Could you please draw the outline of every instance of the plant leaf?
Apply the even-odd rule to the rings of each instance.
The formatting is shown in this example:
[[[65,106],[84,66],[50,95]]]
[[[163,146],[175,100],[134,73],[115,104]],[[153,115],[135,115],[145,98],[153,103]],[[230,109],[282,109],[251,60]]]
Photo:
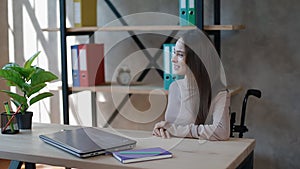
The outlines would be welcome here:
[[[23,76],[23,78],[25,78],[27,82],[30,78],[30,76],[35,70],[35,69],[31,67],[32,68],[28,68],[16,67],[15,67],[10,68],[14,70]]]
[[[30,97],[31,95],[36,93],[45,87],[47,85],[44,83],[39,84],[34,86],[32,86],[28,89],[27,96]]]
[[[52,73],[48,71],[41,70],[37,70],[33,75],[32,73],[31,80],[31,85],[33,86],[38,85],[42,83],[49,82],[53,80],[58,79],[58,77]]]
[[[11,69],[1,69],[0,72],[0,77],[1,77],[9,82],[8,84],[13,85],[15,85],[21,89],[23,88],[26,83],[25,82],[25,81],[19,73]]]
[[[13,63],[8,63],[10,64],[6,64],[3,68],[5,70],[12,70],[20,74],[24,78],[28,81],[30,74],[35,71],[35,68],[29,67],[30,68],[25,68],[21,67],[17,64]]]
[[[22,96],[19,95],[10,91],[6,90],[0,90],[0,92],[3,92],[8,94],[14,101],[18,103],[18,105],[22,104],[22,110],[26,110],[28,107],[27,101],[26,97]]]
[[[26,80],[29,81],[31,79],[32,75],[33,75],[40,71],[45,71],[45,70],[41,68],[36,66],[32,66],[30,69],[34,70],[31,72]]]
[[[32,63],[37,57],[40,53],[40,51],[39,51],[36,53],[30,58],[25,62],[24,67],[26,69],[30,68],[32,64]]]
[[[8,70],[14,67],[20,67],[18,64],[14,63],[9,63],[5,65],[4,65],[2,69],[7,70]]]
[[[16,84],[10,81],[7,81],[6,84],[8,86],[16,86]]]
[[[22,104],[17,101],[13,99],[11,99],[11,100],[17,108]],[[21,112],[23,112],[23,109],[26,109],[21,107],[20,113]],[[25,112],[25,111],[24,110],[24,112]]]
[[[28,107],[28,105],[22,105],[20,112],[23,114],[27,111]],[[17,108],[18,107],[21,105],[21,104],[15,100],[11,99],[11,100]]]
[[[46,92],[42,93],[32,98],[29,103],[31,104],[29,105],[31,105],[43,99],[48,97],[53,96],[53,94],[49,92]]]
[[[22,104],[17,101],[12,99],[11,100],[17,108],[18,107]]]

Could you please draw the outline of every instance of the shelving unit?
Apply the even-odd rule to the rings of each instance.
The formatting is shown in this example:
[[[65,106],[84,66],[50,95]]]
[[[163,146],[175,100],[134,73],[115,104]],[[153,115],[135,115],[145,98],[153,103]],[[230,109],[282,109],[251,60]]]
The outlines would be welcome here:
[[[68,84],[67,65],[67,42],[66,40],[67,36],[86,35],[93,37],[94,32],[99,31],[126,31],[130,32],[135,31],[174,31],[200,29],[205,31],[210,34],[214,36],[214,43],[217,51],[220,55],[220,46],[221,42],[220,39],[222,30],[238,30],[245,29],[245,25],[221,25],[220,20],[220,0],[214,0],[214,25],[203,25],[203,0],[196,0],[196,25],[194,26],[142,26],[130,26],[123,20],[121,15],[112,3],[108,0],[104,0],[115,15],[121,22],[125,26],[109,27],[94,27],[72,28],[66,28],[66,5],[65,0],[60,0],[60,28],[53,28],[43,29],[43,31],[60,31],[61,45],[61,53],[62,83],[61,90],[62,88],[63,106],[63,119],[64,124],[69,124],[69,100],[68,96],[73,92],[88,90],[93,92],[92,97],[95,97],[95,93],[98,91],[107,91],[111,90],[111,87],[77,87],[69,88]],[[129,91],[129,96],[133,93],[149,93],[149,91],[145,89],[140,89],[140,90],[131,88]],[[96,111],[94,102],[92,106],[92,111]],[[107,121],[112,121],[114,117],[113,117]],[[114,116],[119,112],[115,112],[113,116]],[[90,41],[94,41],[91,37]],[[138,43],[137,39],[133,39]],[[147,72],[144,73],[147,74]]]
[[[148,87],[142,86],[129,86],[131,87],[125,86],[121,86],[115,85],[117,86],[106,85],[102,85],[104,86],[100,86],[82,87],[69,87],[68,89],[69,93],[74,93],[83,91],[100,92],[110,93],[111,92],[125,93],[140,94],[148,94],[151,92],[153,92],[153,94],[163,95],[167,95],[168,93],[168,91],[163,89],[161,86],[150,86],[152,87],[146,86]],[[239,93],[239,92],[244,89],[240,86],[233,86],[228,88],[231,95],[232,96],[233,96]],[[63,89],[60,87],[62,86],[56,88],[52,88],[52,90],[59,90]]]
[[[73,87],[69,89],[73,92],[85,91],[85,90],[93,92],[116,92],[120,93],[143,94],[148,94],[151,92],[152,92],[159,95],[164,95],[168,94],[168,91],[164,90],[161,86],[154,86],[148,87],[150,86],[145,87],[145,85],[141,86],[117,86],[119,85],[114,86],[108,85],[110,86],[101,86],[83,87]]]
[[[92,27],[72,28],[66,28],[67,33],[89,32],[104,31],[161,31],[178,30],[182,30],[184,31],[189,30],[194,30],[198,28],[195,26],[185,26],[161,25],[159,26],[120,26],[100,27]],[[240,30],[245,29],[245,25],[204,25],[203,29],[206,31],[221,30]],[[47,28],[42,30],[51,32],[60,31],[60,29],[58,28]]]

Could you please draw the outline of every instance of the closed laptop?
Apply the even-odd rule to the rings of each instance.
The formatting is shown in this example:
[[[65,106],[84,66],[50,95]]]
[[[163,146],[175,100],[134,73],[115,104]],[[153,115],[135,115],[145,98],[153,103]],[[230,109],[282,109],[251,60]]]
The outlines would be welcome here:
[[[86,127],[70,130],[65,130],[49,134],[39,135],[40,139],[41,139],[45,142],[58,148],[68,152],[78,157],[84,158],[102,154],[109,152],[132,149],[136,145],[136,141],[128,138],[107,132],[100,129],[95,128],[91,127]]]

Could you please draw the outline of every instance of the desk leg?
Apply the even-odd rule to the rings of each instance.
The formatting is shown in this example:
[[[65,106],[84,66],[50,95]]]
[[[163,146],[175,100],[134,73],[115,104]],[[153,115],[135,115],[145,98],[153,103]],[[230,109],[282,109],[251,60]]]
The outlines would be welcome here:
[[[36,169],[36,167],[35,163],[33,163],[25,162],[25,169]]]
[[[238,169],[253,169],[254,157],[254,151],[252,151],[245,159],[237,168]]]
[[[13,160],[10,162],[9,169],[20,169],[23,163],[24,162],[18,161]]]
[[[93,127],[97,127],[97,102],[96,104],[97,98],[97,93],[95,92],[91,92],[91,98],[92,114],[92,125]]]
[[[21,168],[23,164],[23,162],[19,161],[12,160],[10,163],[9,168],[10,169],[21,169]],[[25,165],[25,169],[36,169],[36,167],[35,163],[30,163],[26,162],[24,163]]]

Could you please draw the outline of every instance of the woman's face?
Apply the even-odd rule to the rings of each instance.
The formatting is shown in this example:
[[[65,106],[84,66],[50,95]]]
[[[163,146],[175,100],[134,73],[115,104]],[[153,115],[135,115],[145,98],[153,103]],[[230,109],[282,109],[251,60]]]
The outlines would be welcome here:
[[[186,61],[185,63],[186,58],[184,42],[182,38],[181,38],[179,39],[178,39],[175,45],[175,48],[172,59],[173,67],[173,73],[179,75],[185,75],[186,73]]]

